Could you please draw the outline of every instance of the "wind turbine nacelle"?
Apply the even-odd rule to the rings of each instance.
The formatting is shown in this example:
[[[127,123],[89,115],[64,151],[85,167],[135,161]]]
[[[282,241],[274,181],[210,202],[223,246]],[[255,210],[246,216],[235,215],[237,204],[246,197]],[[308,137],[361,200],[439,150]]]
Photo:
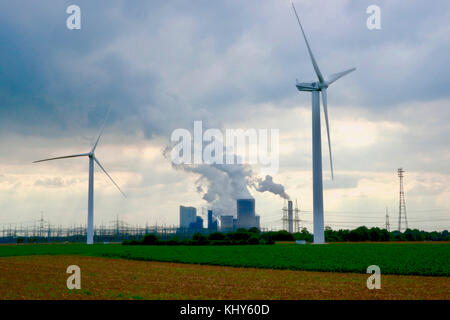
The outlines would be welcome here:
[[[320,91],[320,88],[317,82],[298,82],[297,81],[296,86],[299,91],[306,91],[310,92],[315,91]]]

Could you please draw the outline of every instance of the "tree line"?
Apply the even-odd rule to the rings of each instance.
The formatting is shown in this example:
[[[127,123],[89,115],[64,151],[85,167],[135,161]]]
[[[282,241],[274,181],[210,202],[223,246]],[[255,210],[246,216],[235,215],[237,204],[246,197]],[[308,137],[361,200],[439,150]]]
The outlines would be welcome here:
[[[376,227],[368,228],[365,225],[352,230],[345,229],[333,230],[329,227],[325,227],[325,242],[359,242],[370,241],[375,242],[380,241],[384,242],[391,241],[450,241],[450,235],[449,231],[445,230],[441,232],[434,231],[430,232],[416,229],[407,229],[403,232],[398,231],[398,230],[390,232],[387,230]],[[313,242],[313,235],[304,227],[301,232],[292,234],[292,240],[305,240],[309,242]]]
[[[123,245],[259,245],[257,244],[269,245],[274,244],[275,240],[267,233],[262,233],[258,228],[242,229],[237,230],[236,232],[230,232],[226,233],[216,232],[206,235],[199,233],[194,234],[191,239],[187,238],[181,239],[176,235],[167,240],[163,240],[154,234],[145,235],[141,240],[133,240],[123,241]]]
[[[304,240],[307,242],[313,242],[313,235],[305,228],[296,233],[290,233],[284,230],[276,231],[262,232],[256,228],[246,229],[242,228],[234,232],[225,233],[217,232],[206,235],[199,233],[194,234],[191,239],[180,239],[177,235],[167,240],[163,240],[154,234],[145,235],[141,240],[130,240],[122,242],[125,245],[242,245],[273,244],[277,241],[287,241]],[[375,227],[369,228],[362,226],[352,230],[345,229],[333,230],[329,227],[325,227],[325,242],[364,242],[368,241],[375,242],[402,241],[450,241],[450,234],[447,230],[440,232],[435,231],[429,232],[416,229],[408,229],[403,232],[395,231],[389,232],[388,230]]]

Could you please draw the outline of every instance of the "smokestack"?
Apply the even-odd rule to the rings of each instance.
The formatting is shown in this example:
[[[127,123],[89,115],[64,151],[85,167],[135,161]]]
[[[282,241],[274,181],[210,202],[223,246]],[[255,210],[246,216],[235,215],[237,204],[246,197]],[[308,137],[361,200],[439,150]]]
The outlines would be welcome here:
[[[293,233],[293,201],[289,200],[288,203],[288,231],[289,233]]]

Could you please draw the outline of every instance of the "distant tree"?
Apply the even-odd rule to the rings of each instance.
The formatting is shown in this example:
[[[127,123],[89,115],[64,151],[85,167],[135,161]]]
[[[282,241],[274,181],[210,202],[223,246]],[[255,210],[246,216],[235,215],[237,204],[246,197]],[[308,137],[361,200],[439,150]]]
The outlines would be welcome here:
[[[157,244],[159,240],[157,236],[153,234],[146,234],[142,240],[142,244],[147,245],[153,245]]]
[[[227,236],[230,240],[235,241],[246,241],[250,238],[251,234],[246,231],[245,232],[241,231],[236,231],[238,232],[232,232],[227,234]],[[241,230],[240,228],[239,230]]]
[[[250,233],[260,234],[262,232],[256,227],[251,227],[253,228],[249,228],[248,231]]]
[[[337,242],[342,241],[342,240],[339,235],[339,233],[335,231],[333,231],[331,227],[327,226],[326,228],[325,226],[325,241],[328,242]]]
[[[195,243],[203,245],[206,244],[210,243],[209,242],[206,236],[201,233],[198,233],[194,234],[192,239]]]
[[[301,232],[298,232],[293,234],[294,240],[304,240],[310,242],[311,242],[313,238],[312,234],[309,233],[307,229],[308,228],[302,228]]]
[[[359,238],[360,239],[356,241],[366,241],[370,240],[369,235],[369,230],[366,226],[362,226],[355,229],[355,230],[358,235]]]
[[[248,244],[253,245],[259,244],[260,243],[258,238],[255,236],[251,236],[248,240]]]
[[[380,241],[389,241],[391,240],[391,236],[389,232],[385,229],[381,229],[380,232]]]
[[[209,240],[214,241],[220,240],[224,240],[226,239],[226,235],[223,233],[217,232],[213,232],[215,233],[211,233],[208,237]]]
[[[273,234],[273,240],[278,241],[293,241],[295,240],[292,234],[286,231],[286,230],[282,230]]]
[[[404,234],[399,231],[396,230],[391,233],[393,237],[393,241],[406,241],[406,238]]]
[[[369,230],[369,240],[374,242],[382,240],[381,239],[381,229],[376,227],[374,227]]]

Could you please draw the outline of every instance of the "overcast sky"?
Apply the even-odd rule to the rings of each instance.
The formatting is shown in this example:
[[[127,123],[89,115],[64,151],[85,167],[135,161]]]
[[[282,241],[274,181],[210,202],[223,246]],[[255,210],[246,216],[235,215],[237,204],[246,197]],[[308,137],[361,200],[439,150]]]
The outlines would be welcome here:
[[[82,158],[37,164],[30,163],[41,158],[89,152],[109,107],[111,113],[96,155],[129,197],[125,200],[97,167],[95,178],[95,224],[107,224],[118,217],[132,224],[178,225],[178,205],[208,206],[198,189],[198,174],[174,169],[162,152],[169,144],[171,132],[178,128],[192,129],[194,120],[203,120],[206,127],[225,129],[232,128],[280,129],[280,170],[274,177],[299,204],[305,224],[311,231],[312,213],[311,130],[311,96],[296,90],[294,80],[313,80],[315,76],[289,0],[87,1],[16,0],[0,2],[0,224],[33,223],[41,214],[54,225],[86,224],[88,161]],[[450,23],[450,2],[443,0],[409,0],[387,1],[325,0],[317,1],[295,0],[296,5],[322,73],[330,74],[357,66],[357,71],[333,84],[328,91],[330,126],[336,180],[330,181],[327,143],[323,140],[325,224],[335,228],[350,228],[361,225],[383,227],[386,206],[391,218],[391,228],[397,228],[398,206],[398,167],[405,168],[406,202],[410,227],[441,230],[450,228],[450,76]],[[280,227],[282,198],[248,188],[256,200],[256,209],[265,227]],[[81,30],[68,30],[66,8],[73,3],[81,7]],[[368,30],[366,9],[371,3],[381,7],[381,30]],[[255,175],[262,175],[258,168],[253,168]]]

